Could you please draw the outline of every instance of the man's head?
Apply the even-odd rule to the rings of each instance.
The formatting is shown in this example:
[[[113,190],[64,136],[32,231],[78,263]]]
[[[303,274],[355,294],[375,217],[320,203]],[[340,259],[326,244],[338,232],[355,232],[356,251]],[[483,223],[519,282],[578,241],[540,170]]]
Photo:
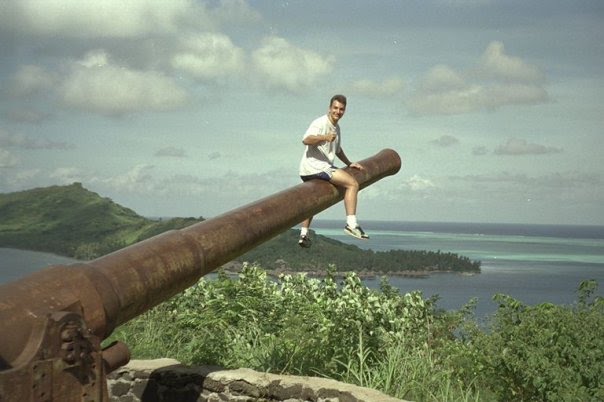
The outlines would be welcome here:
[[[330,101],[330,106],[328,112],[328,116],[330,120],[333,124],[337,124],[337,123],[344,114],[346,109],[346,105],[347,101],[345,95],[334,95]]]
[[[330,101],[330,107],[333,105],[334,101],[337,101],[345,106],[346,106],[347,102],[347,100],[345,96],[340,94],[337,94],[333,96]]]

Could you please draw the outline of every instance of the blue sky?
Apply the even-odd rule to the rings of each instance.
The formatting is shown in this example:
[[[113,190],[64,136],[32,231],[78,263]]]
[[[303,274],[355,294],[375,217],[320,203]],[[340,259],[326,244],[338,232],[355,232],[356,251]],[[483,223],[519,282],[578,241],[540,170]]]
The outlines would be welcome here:
[[[4,0],[0,4],[0,192],[76,182],[145,216],[214,216],[300,183],[296,172],[303,147],[300,139],[311,121],[326,112],[331,94],[342,93],[348,96],[348,109],[341,123],[344,150],[351,160],[362,160],[385,148],[395,149],[403,158],[403,170],[360,192],[359,220],[445,221],[568,224],[604,224],[604,74],[604,1],[516,0],[328,1],[162,1]],[[343,218],[343,206],[336,205],[318,216],[326,219]]]

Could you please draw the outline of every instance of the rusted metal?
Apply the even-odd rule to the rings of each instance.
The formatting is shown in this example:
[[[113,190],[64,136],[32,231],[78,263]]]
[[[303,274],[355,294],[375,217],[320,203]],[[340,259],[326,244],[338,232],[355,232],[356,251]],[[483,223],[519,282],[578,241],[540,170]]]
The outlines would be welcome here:
[[[128,363],[130,359],[130,352],[127,346],[122,342],[118,341],[114,341],[109,345],[102,350],[102,355],[105,373],[110,373],[120,367]]]
[[[196,283],[201,277],[282,232],[342,200],[344,191],[324,181],[314,179],[216,217],[180,230],[170,231],[89,262],[63,266],[53,266],[11,283],[0,285],[0,401],[107,401],[105,375],[129,360],[129,352],[123,343],[101,350],[100,344],[117,327]],[[387,176],[397,173],[401,166],[401,159],[395,151],[387,149],[363,161],[364,170],[348,169],[362,189]]]

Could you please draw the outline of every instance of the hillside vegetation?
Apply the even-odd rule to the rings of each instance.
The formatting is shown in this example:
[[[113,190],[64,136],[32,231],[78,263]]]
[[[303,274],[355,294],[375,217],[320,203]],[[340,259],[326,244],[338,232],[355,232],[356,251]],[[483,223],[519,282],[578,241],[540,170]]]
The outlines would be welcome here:
[[[329,275],[322,279],[310,278],[305,274],[284,275],[278,278],[269,278],[264,268],[248,264],[237,277],[221,273],[216,280],[201,279],[196,285],[118,328],[106,344],[118,339],[127,344],[135,359],[151,359],[169,356],[189,365],[214,365],[230,368],[244,367],[275,373],[325,377],[379,390],[395,397],[413,401],[440,402],[497,401],[506,402],[547,401],[604,401],[604,299],[596,296],[597,281],[585,281],[579,285],[575,304],[557,306],[547,303],[531,306],[506,295],[495,295],[493,299],[499,307],[496,313],[485,321],[473,317],[476,300],[470,300],[460,311],[444,311],[437,307],[437,298],[425,299],[420,291],[403,294],[383,278],[379,290],[366,287],[356,273],[349,273],[340,281]]]
[[[372,273],[382,273],[408,275],[413,274],[424,274],[430,271],[480,272],[480,262],[472,261],[468,258],[454,253],[434,252],[419,250],[393,250],[385,252],[376,252],[372,250],[364,250],[354,245],[346,244],[330,238],[312,233],[313,243],[311,248],[307,249],[291,246],[297,243],[298,231],[290,230],[279,235],[273,239],[243,255],[240,260],[253,262],[269,270],[313,271],[324,277],[327,270],[363,272],[367,274]]]
[[[82,187],[79,182],[66,186],[54,186],[0,195],[0,246],[48,252],[85,260],[95,258],[171,229],[178,229],[202,220],[191,218],[177,218],[166,220],[153,220],[140,216],[133,211]]]
[[[7,247],[48,252],[84,260],[96,258],[171,229],[180,229],[203,220],[203,218],[177,218],[158,220],[143,217],[131,210],[84,188],[80,182],[65,186],[54,186],[0,195],[0,247]],[[480,272],[480,263],[452,253],[395,250],[387,252],[375,252],[350,245],[313,233],[313,246],[309,249],[302,249],[297,246],[297,231],[289,230],[238,258],[239,263],[246,261],[260,264],[268,270],[321,271],[360,271],[391,273],[415,271],[467,271]]]

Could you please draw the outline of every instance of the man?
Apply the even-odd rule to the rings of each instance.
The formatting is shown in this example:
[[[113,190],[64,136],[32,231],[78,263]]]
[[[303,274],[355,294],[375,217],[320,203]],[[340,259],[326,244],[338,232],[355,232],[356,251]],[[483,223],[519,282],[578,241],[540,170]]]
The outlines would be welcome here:
[[[299,173],[303,181],[314,179],[326,180],[335,185],[345,188],[344,202],[347,222],[344,232],[359,239],[369,239],[357,222],[356,214],[357,200],[359,185],[353,176],[344,170],[335,167],[334,162],[336,156],[349,167],[357,169],[365,169],[360,164],[349,160],[341,147],[341,135],[338,123],[345,113],[347,100],[344,95],[336,95],[331,98],[327,114],[316,119],[311,123],[304,136],[302,142],[306,147],[300,163]],[[300,236],[298,244],[302,247],[306,248],[310,247],[309,229],[313,216],[302,222]]]

